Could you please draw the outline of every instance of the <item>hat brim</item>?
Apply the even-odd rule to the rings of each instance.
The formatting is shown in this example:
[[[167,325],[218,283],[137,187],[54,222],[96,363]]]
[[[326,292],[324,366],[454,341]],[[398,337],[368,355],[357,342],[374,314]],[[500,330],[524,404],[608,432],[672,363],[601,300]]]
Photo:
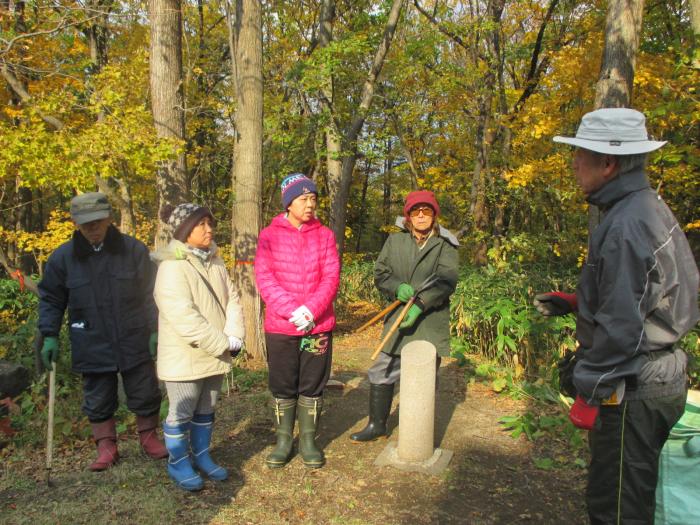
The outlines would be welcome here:
[[[75,215],[71,217],[76,224],[80,225],[97,220],[104,219],[110,217],[110,210],[102,210],[88,213],[83,213]]]
[[[573,137],[556,136],[552,138],[554,142],[566,144],[604,154],[619,155],[630,155],[646,153],[654,151],[664,146],[667,142],[663,141],[599,141],[584,139]]]

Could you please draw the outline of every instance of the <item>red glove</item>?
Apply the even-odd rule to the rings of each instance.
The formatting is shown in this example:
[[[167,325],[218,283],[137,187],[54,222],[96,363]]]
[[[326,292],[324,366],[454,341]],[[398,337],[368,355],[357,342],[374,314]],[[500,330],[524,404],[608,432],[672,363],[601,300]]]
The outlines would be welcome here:
[[[601,423],[599,417],[599,406],[590,405],[578,394],[569,412],[569,419],[576,427],[587,430],[600,429]]]
[[[533,302],[534,305],[540,313],[546,316],[556,316],[565,315],[577,311],[577,298],[575,294],[569,294],[561,292],[550,292],[537,294]]]

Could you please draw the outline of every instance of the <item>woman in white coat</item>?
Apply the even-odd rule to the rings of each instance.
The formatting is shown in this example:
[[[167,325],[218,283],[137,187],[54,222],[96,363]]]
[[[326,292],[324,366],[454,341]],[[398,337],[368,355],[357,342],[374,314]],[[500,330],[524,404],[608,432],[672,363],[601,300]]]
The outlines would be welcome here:
[[[154,292],[155,300],[159,310],[158,352],[157,367],[158,377],[165,382],[169,400],[169,411],[163,426],[166,446],[169,452],[168,473],[178,486],[186,490],[200,490],[204,483],[198,471],[217,481],[222,481],[228,478],[227,470],[213,462],[209,453],[216,401],[225,373],[230,370],[232,357],[240,352],[244,335],[244,324],[239,298],[213,240],[215,221],[209,209],[189,202],[173,207],[165,206],[160,216],[170,227],[173,238],[167,246],[154,253],[152,257],[159,265]]]

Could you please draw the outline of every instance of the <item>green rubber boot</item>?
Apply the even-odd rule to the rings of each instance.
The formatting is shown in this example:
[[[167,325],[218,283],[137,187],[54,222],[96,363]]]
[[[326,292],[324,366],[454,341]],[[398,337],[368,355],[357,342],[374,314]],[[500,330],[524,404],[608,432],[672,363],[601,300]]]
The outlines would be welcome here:
[[[322,405],[322,397],[313,398],[299,395],[298,405],[299,435],[299,449],[305,466],[312,468],[319,468],[324,464],[325,460],[323,453],[316,445],[315,438],[321,413]]]
[[[280,468],[286,465],[290,459],[292,454],[293,434],[297,401],[296,399],[281,399],[275,398],[274,414],[277,440],[275,448],[268,456],[266,460],[268,467],[273,468]]]

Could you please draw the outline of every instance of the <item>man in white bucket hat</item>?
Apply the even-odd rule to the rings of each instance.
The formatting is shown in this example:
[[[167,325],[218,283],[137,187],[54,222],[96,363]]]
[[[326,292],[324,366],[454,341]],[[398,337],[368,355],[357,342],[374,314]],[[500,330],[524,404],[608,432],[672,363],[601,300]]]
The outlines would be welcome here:
[[[589,202],[599,207],[603,214],[601,222],[591,235],[588,254],[575,295],[558,292],[537,295],[535,305],[544,315],[560,315],[576,311],[579,350],[572,376],[577,397],[568,416],[576,426],[590,430],[591,462],[589,466],[586,502],[591,523],[618,523],[653,524],[659,455],[671,428],[683,413],[686,399],[686,354],[675,345],[698,321],[698,270],[686,238],[671,211],[651,187],[645,173],[647,154],[666,144],[648,139],[643,113],[627,108],[605,108],[588,113],[583,118],[575,137],[554,136],[554,141],[576,146],[572,168],[577,181]]]

